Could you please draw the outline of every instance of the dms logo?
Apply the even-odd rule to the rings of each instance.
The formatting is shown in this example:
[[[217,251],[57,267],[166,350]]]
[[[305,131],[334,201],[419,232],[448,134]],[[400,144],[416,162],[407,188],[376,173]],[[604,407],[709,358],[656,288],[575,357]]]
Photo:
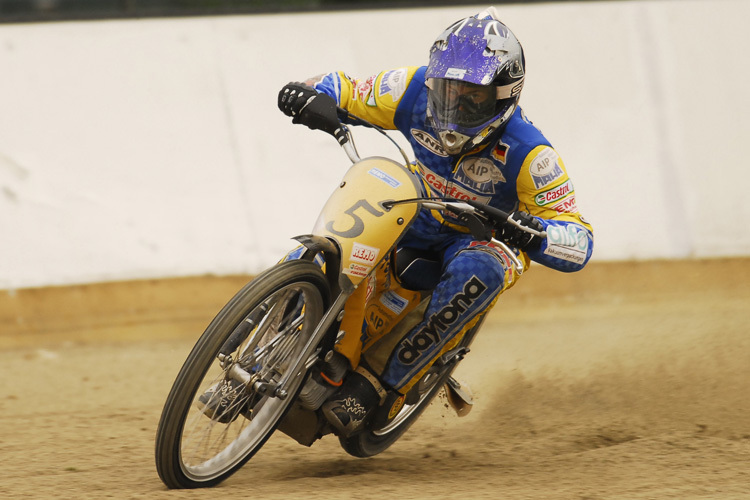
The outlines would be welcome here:
[[[418,129],[412,128],[411,133],[412,137],[421,145],[427,149],[434,154],[443,157],[447,157],[448,155],[443,149],[439,141],[426,132]]]
[[[462,292],[453,297],[450,303],[434,314],[429,319],[426,326],[411,339],[406,339],[401,342],[397,356],[400,362],[408,365],[414,363],[422,352],[437,344],[441,341],[440,333],[443,333],[458,320],[460,315],[468,309],[483,292],[487,290],[487,286],[475,275],[465,284]]]

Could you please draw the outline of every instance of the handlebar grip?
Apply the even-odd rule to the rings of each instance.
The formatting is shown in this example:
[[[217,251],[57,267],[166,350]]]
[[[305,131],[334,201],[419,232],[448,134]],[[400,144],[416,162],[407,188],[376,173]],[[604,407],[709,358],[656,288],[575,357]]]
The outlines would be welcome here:
[[[340,146],[344,146],[350,140],[348,135],[346,126],[340,123],[340,126],[331,133],[338,142]]]
[[[319,93],[309,99],[300,112],[294,123],[301,123],[314,130],[321,130],[333,136],[341,142],[339,137],[341,128],[341,121],[337,112],[338,107],[335,100],[331,97],[323,93]]]

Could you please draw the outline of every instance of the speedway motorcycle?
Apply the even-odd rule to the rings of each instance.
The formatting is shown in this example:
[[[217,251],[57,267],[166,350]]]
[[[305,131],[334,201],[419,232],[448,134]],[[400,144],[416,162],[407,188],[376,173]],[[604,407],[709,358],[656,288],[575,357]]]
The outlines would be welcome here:
[[[525,268],[514,252],[501,241],[492,238],[493,229],[508,223],[541,237],[546,234],[517,224],[507,213],[476,202],[424,197],[415,169],[402,149],[383,131],[402,153],[404,164],[382,157],[359,158],[350,130],[343,123],[334,135],[353,163],[321,211],[311,233],[295,237],[302,251],[300,258],[278,263],[251,280],[225,305],[198,340],[178,374],[164,406],[156,437],[156,465],[159,476],[168,488],[213,487],[237,471],[258,452],[275,431],[283,432],[307,447],[332,431],[319,409],[356,367],[362,353],[362,324],[376,269],[387,263],[401,289],[421,292],[422,304],[384,335],[398,335],[417,322],[441,273],[439,259],[399,252],[398,243],[421,209],[438,211],[469,228],[474,236],[500,246],[519,274]],[[459,415],[467,414],[473,404],[468,388],[461,386],[451,375],[481,326],[480,320],[454,348],[440,357],[406,395],[390,392],[359,433],[338,439],[344,450],[357,458],[380,454],[404,434],[441,390]],[[378,127],[350,116],[360,125]],[[226,387],[239,388],[236,392],[221,392]]]

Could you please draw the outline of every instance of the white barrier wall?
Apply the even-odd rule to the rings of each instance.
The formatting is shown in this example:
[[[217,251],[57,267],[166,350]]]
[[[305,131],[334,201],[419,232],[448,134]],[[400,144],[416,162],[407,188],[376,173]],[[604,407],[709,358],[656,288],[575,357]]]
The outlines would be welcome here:
[[[308,232],[327,195],[334,189],[349,162],[330,137],[293,124],[276,109],[276,92],[285,83],[339,68],[363,79],[382,69],[425,63],[432,40],[450,23],[487,6],[339,13],[12,25],[0,25],[0,289],[151,277],[258,272],[292,247],[291,235]],[[528,64],[522,107],[562,154],[576,187],[579,207],[596,228],[595,260],[731,256],[750,254],[750,233],[743,228],[750,215],[746,195],[746,156],[742,141],[750,132],[749,63],[743,52],[750,43],[746,28],[750,3],[742,0],[687,0],[513,5],[498,9],[525,47]],[[370,132],[360,135],[360,153],[398,157],[394,149]]]

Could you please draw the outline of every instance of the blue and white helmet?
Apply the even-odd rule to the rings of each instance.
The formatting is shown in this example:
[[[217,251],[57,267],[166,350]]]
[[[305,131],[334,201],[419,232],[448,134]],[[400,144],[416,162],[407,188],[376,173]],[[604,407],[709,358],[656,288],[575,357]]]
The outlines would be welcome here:
[[[478,146],[495,132],[506,124],[515,110],[523,87],[525,72],[525,61],[522,47],[512,32],[498,19],[494,8],[490,8],[474,16],[458,21],[445,30],[434,42],[425,76],[428,89],[428,115],[445,151],[452,155],[464,154]]]

